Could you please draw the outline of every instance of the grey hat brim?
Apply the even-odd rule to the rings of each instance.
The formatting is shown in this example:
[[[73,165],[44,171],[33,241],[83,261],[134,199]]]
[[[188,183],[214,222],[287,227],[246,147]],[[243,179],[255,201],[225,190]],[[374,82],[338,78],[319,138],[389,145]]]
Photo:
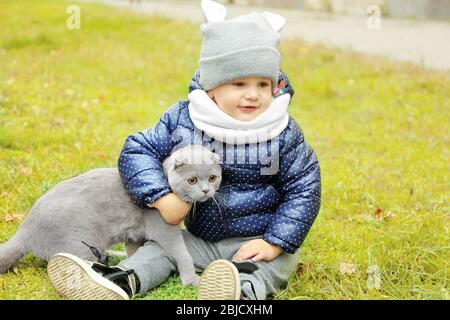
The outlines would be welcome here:
[[[279,64],[281,57],[280,53],[276,50],[270,47],[264,46],[258,46],[235,51],[221,55],[199,59],[200,79],[200,84],[205,91],[215,88],[227,82],[241,78],[254,77],[261,77],[271,79],[273,90],[278,82]]]

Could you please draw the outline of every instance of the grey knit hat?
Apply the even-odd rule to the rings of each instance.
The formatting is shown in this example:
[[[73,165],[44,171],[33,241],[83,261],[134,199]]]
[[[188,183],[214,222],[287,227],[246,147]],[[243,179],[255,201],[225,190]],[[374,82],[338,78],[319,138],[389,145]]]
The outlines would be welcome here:
[[[204,90],[209,90],[232,80],[247,77],[264,77],[272,80],[273,88],[277,86],[280,60],[281,56],[277,49],[280,38],[279,32],[285,24],[285,19],[277,14],[265,12],[253,12],[249,14],[226,20],[227,9],[219,3],[209,0],[202,0],[202,9],[206,22],[200,26],[204,39],[199,62],[200,76],[200,84]]]

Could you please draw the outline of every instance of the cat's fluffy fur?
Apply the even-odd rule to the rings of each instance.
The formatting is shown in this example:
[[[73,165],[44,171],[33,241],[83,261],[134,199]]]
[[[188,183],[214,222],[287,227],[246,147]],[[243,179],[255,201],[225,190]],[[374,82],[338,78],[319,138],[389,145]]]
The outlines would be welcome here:
[[[122,242],[141,243],[151,239],[157,242],[176,260],[183,284],[198,284],[198,277],[195,273],[193,263],[184,243],[180,227],[176,225],[167,224],[155,208],[142,209],[133,203],[123,186],[117,168],[104,168],[94,170],[60,183],[36,201],[26,218],[13,237],[0,247],[0,273],[4,273],[16,264],[26,253],[31,252],[36,256],[47,260],[55,254],[61,252],[73,254],[81,258],[93,261],[99,260],[82,241],[99,249],[102,254],[114,243]],[[162,163],[171,189],[184,200],[190,202],[205,201],[213,196],[221,181],[221,169],[218,156],[202,146],[194,145],[178,149]],[[197,177],[197,182],[192,185],[187,182],[190,177]],[[209,178],[212,176],[217,177],[212,184]]]

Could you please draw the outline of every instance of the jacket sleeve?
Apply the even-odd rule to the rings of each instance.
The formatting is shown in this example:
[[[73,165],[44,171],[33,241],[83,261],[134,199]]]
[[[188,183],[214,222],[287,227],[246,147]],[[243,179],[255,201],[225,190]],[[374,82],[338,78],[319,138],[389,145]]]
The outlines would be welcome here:
[[[118,164],[119,173],[125,188],[133,200],[139,207],[143,208],[157,200],[168,193],[172,192],[166,177],[163,172],[162,161],[169,156],[176,143],[172,140],[172,132],[175,130],[179,115],[179,109],[176,104],[163,115],[158,123],[153,128],[128,136],[124,146],[119,157]]]
[[[291,132],[285,136],[285,142],[280,152],[280,167],[278,175],[279,179],[277,189],[281,191],[282,200],[275,213],[274,217],[266,230],[263,239],[272,244],[278,245],[285,251],[289,253],[293,253],[300,247],[312,225],[319,211],[321,194],[321,185],[320,170],[317,158],[314,152],[304,139],[303,133],[292,118]]]

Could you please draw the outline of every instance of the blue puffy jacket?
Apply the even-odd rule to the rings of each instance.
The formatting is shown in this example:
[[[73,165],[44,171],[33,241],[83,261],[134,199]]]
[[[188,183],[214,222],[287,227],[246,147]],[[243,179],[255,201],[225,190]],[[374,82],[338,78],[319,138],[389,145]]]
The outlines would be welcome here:
[[[290,118],[287,128],[277,137],[276,145],[279,155],[278,170],[268,175],[260,174],[263,167],[273,166],[267,160],[267,155],[271,155],[271,141],[263,145],[233,145],[235,154],[245,154],[245,164],[224,161],[220,194],[225,201],[223,206],[210,199],[206,202],[197,204],[195,215],[188,215],[185,221],[186,228],[193,234],[206,240],[215,241],[230,237],[238,237],[260,235],[268,242],[279,246],[289,253],[294,253],[304,240],[319,211],[321,192],[320,169],[315,153],[304,139],[304,135],[294,119]],[[143,207],[172,192],[162,169],[162,161],[169,156],[173,148],[179,143],[199,143],[199,137],[189,116],[188,110],[189,100],[177,102],[166,111],[154,127],[129,136],[126,141],[118,161],[119,172],[124,185],[133,200],[138,206]],[[294,93],[286,76],[280,72],[278,94]],[[200,88],[197,71],[190,85],[190,91]],[[256,161],[249,161],[249,153],[255,146],[258,150]],[[211,141],[203,137],[200,142],[207,147]]]

